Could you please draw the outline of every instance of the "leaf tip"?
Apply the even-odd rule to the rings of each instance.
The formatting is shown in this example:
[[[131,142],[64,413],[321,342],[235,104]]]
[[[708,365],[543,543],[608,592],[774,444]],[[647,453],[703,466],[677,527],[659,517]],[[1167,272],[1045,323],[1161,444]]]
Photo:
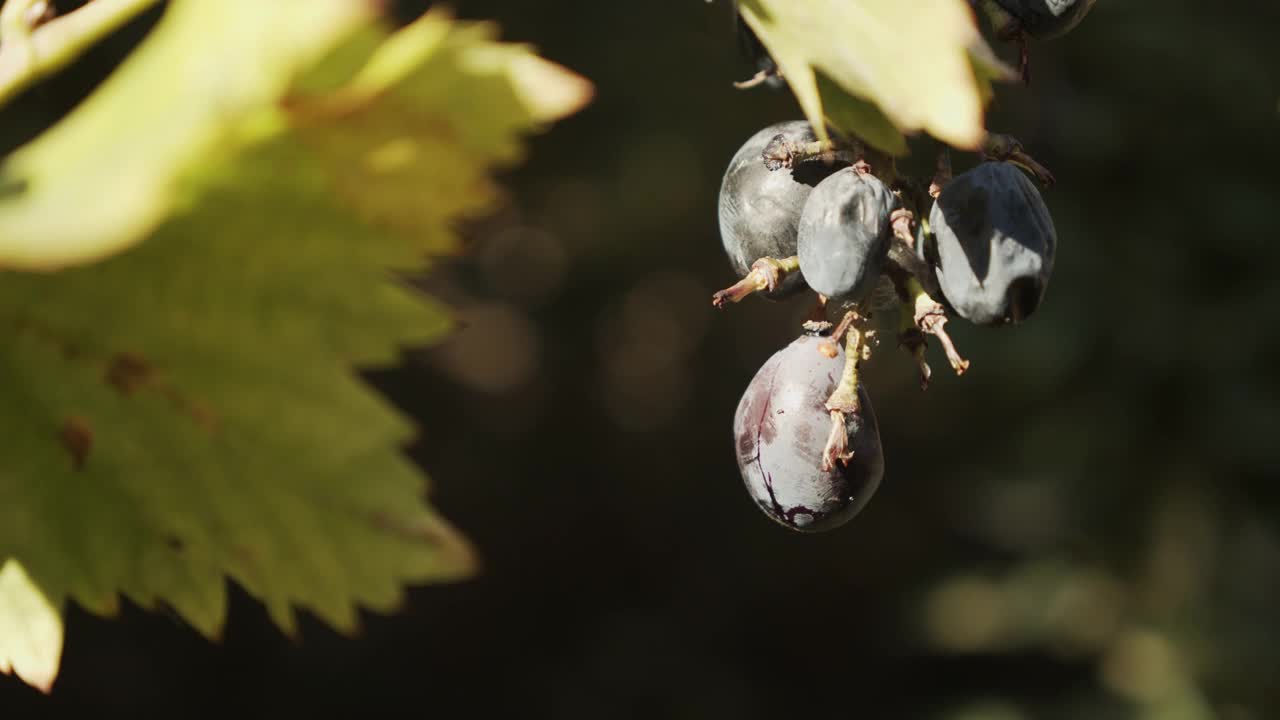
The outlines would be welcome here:
[[[588,79],[558,64],[532,54],[518,56],[510,66],[511,77],[518,89],[532,117],[539,122],[548,122],[558,120],[576,113],[590,103],[595,94],[595,87]]]
[[[59,671],[64,630],[58,602],[54,601],[32,580],[23,566],[16,558],[9,557],[0,568],[0,672],[13,674],[26,683],[46,694],[50,693]]]

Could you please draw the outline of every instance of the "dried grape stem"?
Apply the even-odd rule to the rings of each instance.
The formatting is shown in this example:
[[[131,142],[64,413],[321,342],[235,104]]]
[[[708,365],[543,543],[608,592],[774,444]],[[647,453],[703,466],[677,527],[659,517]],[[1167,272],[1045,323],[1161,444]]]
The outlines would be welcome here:
[[[821,293],[817,293],[814,303],[810,308],[806,317],[806,322],[822,323],[826,321],[826,311],[828,303],[828,298]]]
[[[923,333],[933,335],[940,341],[950,363],[957,375],[963,374],[970,366],[969,361],[961,357],[945,328],[948,319],[944,307],[930,296],[915,278],[908,278],[906,282],[906,290],[911,303],[914,324]]]
[[[822,469],[829,472],[835,468],[837,462],[845,466],[854,455],[847,445],[846,415],[861,412],[858,397],[859,365],[869,357],[870,349],[868,342],[874,333],[859,326],[863,318],[854,311],[849,311],[841,324],[846,329],[845,362],[841,380],[825,405],[831,414],[832,427],[822,455]]]
[[[821,468],[824,472],[829,472],[835,469],[837,462],[844,466],[854,457],[854,452],[848,449],[847,434],[847,422],[844,412],[839,410],[830,410],[831,427],[822,457]]]
[[[737,303],[756,292],[765,291],[770,292],[776,289],[786,276],[799,271],[799,260],[797,256],[780,259],[768,257],[756,259],[747,275],[733,285],[713,294],[712,303],[716,308],[723,309],[728,302]]]
[[[915,215],[912,211],[904,208],[898,208],[891,213],[890,218],[890,224],[895,237],[903,242],[909,247],[914,247],[915,241],[913,230],[914,220]]]
[[[747,80],[743,81],[734,81],[733,86],[737,89],[743,90],[753,88],[763,84],[773,78],[777,77],[781,78],[781,72],[777,70],[773,71],[767,70],[761,70]]]
[[[1027,153],[1021,143],[1015,138],[1007,134],[995,133],[989,133],[984,140],[981,152],[985,159],[1010,162],[1028,172],[1040,182],[1044,187],[1051,187],[1055,184],[1056,180],[1052,173]]]
[[[839,343],[856,320],[864,319],[855,311],[849,310],[844,316],[840,322],[819,345],[819,352],[829,358],[835,358],[839,353]]]
[[[811,142],[798,143],[788,140],[784,134],[778,134],[766,146],[760,155],[765,165],[771,171],[793,168],[797,163],[819,161],[831,164],[838,160],[851,163],[860,158],[865,152],[865,147],[859,143],[847,145],[829,141],[816,140]]]

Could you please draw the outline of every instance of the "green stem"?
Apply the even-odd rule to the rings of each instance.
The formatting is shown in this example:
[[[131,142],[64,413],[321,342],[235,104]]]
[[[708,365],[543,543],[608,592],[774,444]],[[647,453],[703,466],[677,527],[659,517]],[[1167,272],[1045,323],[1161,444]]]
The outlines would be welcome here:
[[[66,66],[103,38],[158,2],[158,0],[93,0],[79,9],[50,21],[31,33],[25,15],[34,0],[7,0],[0,15],[0,105],[5,104],[32,84]]]
[[[821,467],[824,471],[832,471],[838,464],[845,465],[853,458],[853,452],[848,448],[846,424],[849,416],[860,414],[860,405],[858,397],[859,369],[861,363],[867,356],[869,348],[867,344],[872,331],[865,331],[857,325],[862,318],[855,318],[854,322],[847,328],[845,362],[841,379],[826,404],[831,420],[831,430],[822,454]]]
[[[857,392],[859,380],[859,367],[866,353],[865,344],[865,332],[854,323],[846,330],[845,361],[841,379],[826,404],[827,410],[856,413],[860,410]]]

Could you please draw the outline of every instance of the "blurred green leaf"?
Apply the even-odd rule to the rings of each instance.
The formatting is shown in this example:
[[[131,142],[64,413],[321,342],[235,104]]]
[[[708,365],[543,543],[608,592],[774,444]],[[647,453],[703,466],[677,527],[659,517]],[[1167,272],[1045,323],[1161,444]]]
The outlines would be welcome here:
[[[0,666],[46,689],[56,670],[62,626],[32,608],[61,608],[68,598],[99,614],[115,613],[120,593],[144,607],[168,605],[208,637],[218,635],[226,614],[225,576],[260,598],[281,628],[293,632],[297,607],[347,633],[357,628],[357,607],[392,610],[405,583],[458,579],[473,571],[469,546],[423,499],[423,476],[399,451],[416,430],[355,377],[357,367],[394,363],[402,346],[431,342],[450,327],[444,311],[395,279],[394,270],[419,270],[426,255],[454,246],[450,223],[487,207],[494,194],[488,172],[519,158],[518,134],[578,109],[590,92],[586,81],[515,46],[494,44],[490,26],[458,23],[437,12],[373,45],[374,18],[333,12],[330,38],[257,57],[267,79],[306,74],[294,93],[272,83],[246,102],[240,77],[199,71],[237,65],[245,48],[225,36],[245,32],[266,43],[248,2],[217,3],[176,2],[147,50],[67,122],[76,132],[56,129],[14,167],[53,173],[6,210],[29,216],[42,233],[67,229],[80,260],[122,244],[134,247],[96,264],[42,274],[0,273],[0,325],[9,340],[0,355],[5,401],[0,420]],[[176,113],[169,122],[204,124],[201,134],[155,129],[180,163],[158,158],[144,129],[164,116],[155,99],[137,110],[137,130],[127,128],[117,98],[167,94],[170,86],[136,87],[156,77],[143,63],[175,63],[205,83],[192,91],[207,114]],[[105,198],[78,218],[85,173],[105,183],[119,157],[144,156],[113,192],[146,195],[128,208],[105,209]],[[109,243],[93,245],[87,222],[101,222]],[[172,211],[174,174],[181,170],[184,202]],[[73,158],[94,139],[111,150]],[[300,26],[312,15],[291,4]]]
[[[855,134],[877,148],[894,155],[904,155],[907,151],[907,144],[904,136],[874,103],[863,100],[845,91],[823,72],[817,70],[815,74],[824,113],[831,126]]]
[[[908,4],[893,0],[742,0],[739,11],[777,62],[810,122],[820,129],[827,118],[840,130],[861,136],[886,151],[900,154],[905,147],[901,134],[924,130],[955,147],[976,148],[983,138],[983,107],[992,77],[1011,77],[1013,72],[1001,66],[977,30],[972,11],[964,0],[934,0]],[[853,110],[847,95],[878,107],[878,113]],[[824,73],[831,82],[825,85],[819,78]]]
[[[58,609],[39,588],[34,585],[21,564],[11,558],[0,564],[0,608],[5,608],[0,614],[0,673],[16,673],[23,681],[48,692],[57,673],[62,648],[63,626]]]
[[[968,51],[969,61],[977,84],[981,105],[986,106],[994,97],[993,84],[997,82],[1009,82],[1018,79],[1018,73],[1000,60],[989,46],[984,43],[980,43],[970,47]]]
[[[370,17],[369,4],[334,0],[281,0],[277,2],[179,0],[171,4],[156,31],[78,111],[31,144],[13,153],[0,168],[0,182],[11,191],[0,195],[0,266],[21,269],[54,269],[99,259],[137,242],[162,221],[180,197],[184,177],[207,158],[231,153],[244,144],[251,125],[280,98],[295,75]]]

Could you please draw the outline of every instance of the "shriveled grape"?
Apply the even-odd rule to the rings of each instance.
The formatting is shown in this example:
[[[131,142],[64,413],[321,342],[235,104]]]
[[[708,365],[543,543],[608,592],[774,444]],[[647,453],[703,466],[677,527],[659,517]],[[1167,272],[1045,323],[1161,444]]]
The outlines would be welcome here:
[[[891,241],[890,215],[899,204],[898,199],[882,181],[872,175],[859,173],[854,167],[848,167],[834,173],[819,183],[807,199],[798,225],[797,246],[801,271],[810,287],[826,296],[858,302],[875,286]]]
[[[847,415],[845,425],[847,446],[854,454],[845,466],[838,463],[832,471],[822,470],[822,456],[833,422],[824,404],[839,382],[844,365],[843,357],[828,357],[819,351],[820,338],[806,334],[772,356],[757,372],[739,403],[734,422],[739,469],[750,496],[767,516],[787,527],[804,532],[828,531],[847,522],[865,506],[879,486],[885,468],[875,415],[864,385],[859,387],[860,413]]]
[[[844,165],[815,161],[797,163],[793,167],[769,170],[761,157],[765,147],[780,134],[793,143],[808,143],[818,140],[808,122],[790,121],[773,125],[756,133],[736,152],[723,177],[719,197],[719,222],[722,242],[730,263],[739,278],[745,277],[755,261],[763,257],[786,258],[797,254],[796,232],[801,213],[808,196],[817,184]],[[782,299],[804,288],[802,273],[792,273],[785,277],[775,290],[763,294],[773,300]]]
[[[1036,310],[1044,297],[1054,262],[1057,239],[1052,219],[1035,184],[1011,163],[986,162],[954,178],[939,195],[930,214],[930,228],[935,238],[937,254],[936,276],[947,301],[961,317],[981,325],[1022,322]]]

